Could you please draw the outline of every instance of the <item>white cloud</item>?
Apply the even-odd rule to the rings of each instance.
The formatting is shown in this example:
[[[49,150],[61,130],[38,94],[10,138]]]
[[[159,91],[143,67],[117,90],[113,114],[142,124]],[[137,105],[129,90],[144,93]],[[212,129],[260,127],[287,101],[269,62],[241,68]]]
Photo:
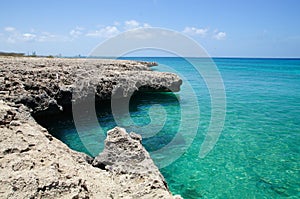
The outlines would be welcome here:
[[[9,43],[24,42],[37,41],[35,40],[39,38],[37,36],[36,34],[28,33],[22,33],[24,34],[16,32],[12,34],[7,37],[7,42]]]
[[[130,21],[125,21],[124,29],[126,30],[130,30],[140,28],[147,28],[152,27],[147,23],[141,23],[135,20],[128,20]]]
[[[59,42],[71,40],[69,38],[65,36],[55,35],[48,32],[38,32],[31,30],[31,32],[27,32],[23,33],[16,30],[15,31],[11,31],[4,35],[6,37],[5,40],[5,41],[9,43],[28,42],[54,42],[61,41]]]
[[[120,32],[116,26],[107,26],[99,30],[93,31],[90,32],[86,34],[86,36],[93,37],[101,37],[108,38],[116,35]]]
[[[9,32],[14,32],[16,29],[13,27],[6,27],[5,26],[4,31]]]
[[[138,28],[140,24],[135,20],[128,20],[130,21],[125,21],[125,25],[124,29],[127,30]]]
[[[85,29],[81,27],[79,27],[77,26],[76,28],[71,30],[69,33],[71,37],[76,38],[83,34],[83,32],[81,32]]]
[[[22,33],[22,38],[21,39],[25,41],[33,41],[37,36],[34,34],[28,33],[24,33],[23,35]]]
[[[208,28],[201,28],[189,27],[185,27],[185,30],[184,28],[183,33],[190,35],[198,35],[203,37],[207,34],[208,30]]]
[[[144,23],[143,26],[145,28],[150,28],[152,26],[150,24],[146,23]]]
[[[212,37],[218,40],[222,40],[226,38],[226,32],[219,31],[215,31],[215,35]]]
[[[8,26],[10,27],[5,27],[4,30],[7,33],[3,34],[6,35],[6,39],[5,37],[6,42],[11,43],[21,42],[34,41],[37,37],[37,35],[32,33],[34,32],[32,30],[29,34],[29,32],[22,33],[16,30],[16,28],[14,27]]]

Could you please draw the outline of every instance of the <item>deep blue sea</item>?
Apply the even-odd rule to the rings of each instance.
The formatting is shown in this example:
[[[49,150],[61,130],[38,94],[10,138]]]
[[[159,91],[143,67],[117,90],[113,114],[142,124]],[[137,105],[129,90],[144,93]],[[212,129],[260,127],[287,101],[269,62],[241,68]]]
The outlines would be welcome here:
[[[100,134],[114,127],[117,123],[129,131],[134,130],[143,135],[143,144],[150,153],[166,180],[172,193],[179,194],[185,199],[204,198],[300,198],[300,59],[272,59],[218,58],[213,59],[222,78],[224,85],[226,97],[226,114],[224,126],[218,141],[212,150],[203,158],[199,157],[200,147],[204,140],[211,120],[212,104],[210,92],[203,77],[185,60],[181,58],[151,57],[153,58],[125,58],[147,61],[154,61],[160,63],[152,70],[163,71],[174,71],[184,78],[182,89],[177,93],[145,93],[135,95],[130,101],[130,121],[125,117],[114,118],[110,110],[110,103],[97,105],[97,117],[102,130],[96,125],[90,123],[88,118],[83,118],[84,132],[79,133],[86,140],[82,144],[75,127],[72,118],[64,115],[42,122],[52,134],[61,140],[73,149],[92,155],[97,154],[103,149],[103,141]],[[203,67],[208,60],[193,58],[193,62],[196,67]],[[193,90],[189,89],[185,85],[190,85]],[[199,107],[200,115],[196,112]],[[166,148],[171,141],[171,146]],[[192,127],[197,126],[196,130]]]

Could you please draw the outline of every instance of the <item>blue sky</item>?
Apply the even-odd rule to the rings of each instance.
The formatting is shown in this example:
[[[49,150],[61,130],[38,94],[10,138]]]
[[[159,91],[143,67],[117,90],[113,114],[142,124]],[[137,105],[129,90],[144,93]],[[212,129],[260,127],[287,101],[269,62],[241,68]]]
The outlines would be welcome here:
[[[210,56],[235,57],[300,57],[300,0],[252,0],[247,1],[231,0],[225,1],[217,0],[197,1],[187,0],[183,1],[155,0],[119,0],[99,1],[94,0],[58,1],[11,0],[1,2],[0,23],[0,51],[9,51],[29,53],[36,52],[43,55],[56,55],[61,54],[66,56],[87,55],[96,45],[117,34],[136,27],[160,27],[174,30],[187,35],[195,40],[204,47]]]

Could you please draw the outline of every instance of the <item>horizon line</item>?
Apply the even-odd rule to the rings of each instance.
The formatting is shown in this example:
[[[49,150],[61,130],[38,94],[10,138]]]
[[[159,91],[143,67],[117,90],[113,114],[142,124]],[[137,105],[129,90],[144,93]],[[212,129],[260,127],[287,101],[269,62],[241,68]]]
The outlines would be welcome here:
[[[214,58],[212,59],[216,58],[233,59],[300,59],[300,57],[259,57],[235,56],[220,56],[204,57],[200,57],[188,56],[184,57],[176,56],[123,56],[121,57],[116,57],[119,58]],[[81,57],[75,56],[63,56],[61,57],[70,58],[117,58],[114,56],[79,56]]]
[[[158,55],[154,56],[154,55],[149,56],[145,55],[131,56],[124,56],[120,57],[112,56],[91,56],[83,55],[79,54],[71,56],[72,55],[67,55],[65,56],[60,54],[56,55],[50,55],[52,54],[45,55],[41,54],[43,55],[35,55],[38,57],[45,57],[50,56],[58,58],[107,58],[123,58],[121,57],[128,58],[177,58],[181,56],[166,56]],[[204,57],[186,56],[181,58],[214,58],[235,59],[300,59],[300,57],[295,57],[281,56],[283,57],[276,56],[272,57],[272,56],[229,56],[210,56]],[[25,53],[15,52],[8,52],[0,51],[0,55],[1,53],[6,54],[23,54],[25,58],[26,57],[31,55],[26,55]]]

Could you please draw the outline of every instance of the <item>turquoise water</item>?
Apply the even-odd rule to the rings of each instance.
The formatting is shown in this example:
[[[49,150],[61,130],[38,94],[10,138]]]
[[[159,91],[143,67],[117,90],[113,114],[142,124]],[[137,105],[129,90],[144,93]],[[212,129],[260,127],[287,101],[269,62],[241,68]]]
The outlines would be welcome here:
[[[161,65],[153,69],[162,71],[163,65],[171,66],[181,75],[185,77],[192,86],[196,94],[201,114],[199,121],[195,121],[194,103],[189,96],[193,94],[183,86],[181,91],[175,94],[167,93],[149,93],[139,94],[133,97],[130,102],[130,110],[131,118],[137,126],[153,124],[141,133],[144,137],[143,143],[158,166],[172,160],[169,165],[160,169],[167,181],[171,190],[175,194],[181,194],[185,199],[200,198],[300,198],[300,59],[259,59],[215,58],[214,60],[222,76],[226,92],[226,100],[227,104],[225,124],[221,136],[212,151],[203,159],[199,158],[199,150],[207,131],[211,114],[211,104],[209,92],[201,76],[192,67],[187,67],[188,63],[184,60],[179,58],[138,58],[141,60],[157,62]],[[92,155],[100,152],[103,147],[103,142],[100,138],[99,126],[90,123],[90,118],[83,118],[83,122],[85,131],[80,133],[86,141],[82,144],[76,130],[72,119],[67,114],[46,121],[40,121],[52,134],[60,139],[72,148]],[[116,124],[110,110],[110,103],[98,105],[97,117],[100,125],[104,131],[113,128]],[[199,127],[195,135],[187,128],[178,132],[179,126],[184,122],[190,127],[199,122]],[[127,130],[134,130],[135,128],[120,116],[119,120]],[[166,151],[159,153],[155,152],[165,147],[177,135],[174,145]],[[194,63],[200,66],[206,61],[201,59],[194,59]],[[157,111],[151,111],[157,104],[162,105]],[[179,158],[173,161],[173,159],[178,152],[182,153]],[[152,135],[155,130],[160,126],[159,131]],[[89,150],[85,149],[88,144]]]

